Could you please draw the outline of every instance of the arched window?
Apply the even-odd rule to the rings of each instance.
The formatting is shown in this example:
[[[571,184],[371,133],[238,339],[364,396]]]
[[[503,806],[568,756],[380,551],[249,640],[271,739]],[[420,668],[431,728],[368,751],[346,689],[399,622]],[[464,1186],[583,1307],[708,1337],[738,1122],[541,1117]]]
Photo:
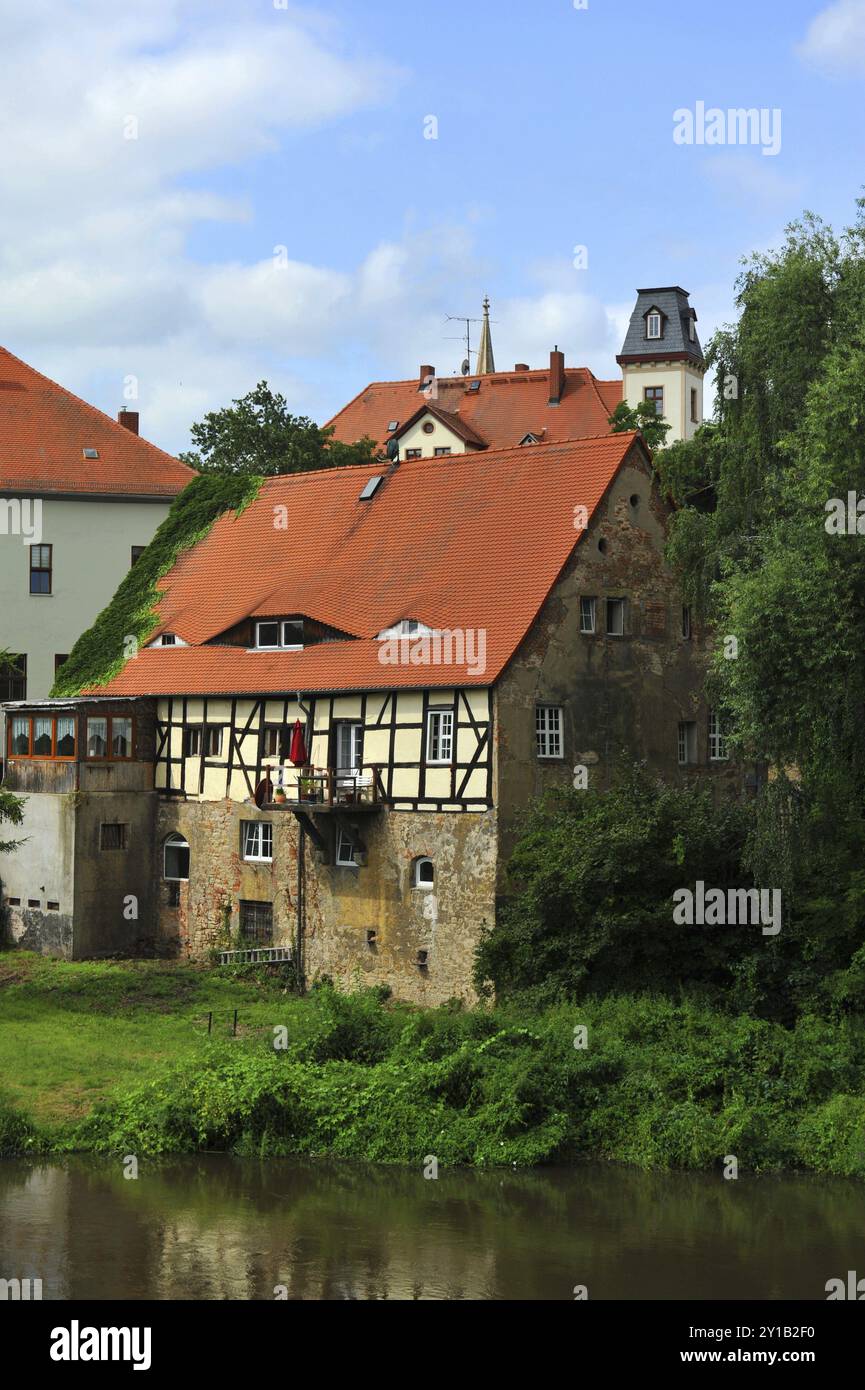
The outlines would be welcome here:
[[[427,857],[419,857],[413,862],[412,887],[428,890],[434,888],[435,874],[433,861]]]
[[[164,860],[163,865],[163,879],[170,881],[188,881],[189,877],[190,857],[189,845],[186,839],[178,833],[172,833],[165,839],[163,847]]]

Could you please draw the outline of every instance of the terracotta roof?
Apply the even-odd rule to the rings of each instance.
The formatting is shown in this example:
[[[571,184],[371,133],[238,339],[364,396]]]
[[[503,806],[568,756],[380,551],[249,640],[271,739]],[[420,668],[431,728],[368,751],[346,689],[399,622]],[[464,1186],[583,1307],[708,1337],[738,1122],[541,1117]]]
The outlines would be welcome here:
[[[591,516],[630,450],[645,450],[639,435],[622,433],[598,438],[408,462],[387,473],[371,500],[359,501],[360,492],[382,466],[340,468],[271,478],[241,516],[223,515],[200,543],[184,553],[164,581],[157,631],[174,631],[189,647],[144,648],[105,689],[116,695],[249,693],[490,684],[500,674],[533,622],[580,536],[574,524],[575,507],[584,505]],[[485,632],[485,668],[466,651],[466,661],[449,665],[383,664],[377,633],[409,616],[434,629]],[[320,643],[295,652],[252,652],[224,645],[203,645],[256,611],[273,611],[276,601],[285,615],[302,614],[357,639]]]
[[[530,431],[547,442],[590,437],[609,432],[608,417],[622,398],[622,381],[599,381],[588,368],[565,368],[565,386],[560,405],[549,405],[549,370],[545,369],[522,372],[500,372],[478,377],[436,377],[437,396],[428,403],[459,418],[493,449],[513,448]],[[417,378],[407,381],[371,383],[328,422],[338,440],[351,444],[367,434],[382,446],[393,432],[387,426],[396,419],[399,431],[426,401]],[[479,380],[480,388],[472,392],[470,384]]]
[[[439,420],[464,441],[481,448],[487,448],[487,441],[466,421],[457,414],[439,407],[433,400],[426,401],[405,421],[400,423],[398,427],[389,437],[399,438],[427,413]]]
[[[63,388],[0,347],[0,489],[72,493],[175,496],[196,476],[193,470]],[[98,450],[97,460],[84,459],[84,448]]]

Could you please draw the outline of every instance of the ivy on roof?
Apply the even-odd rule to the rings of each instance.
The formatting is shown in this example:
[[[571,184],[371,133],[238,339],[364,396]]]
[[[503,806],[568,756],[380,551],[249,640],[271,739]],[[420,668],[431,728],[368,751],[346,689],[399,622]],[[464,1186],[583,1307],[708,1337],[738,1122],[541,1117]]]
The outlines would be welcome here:
[[[130,637],[142,647],[158,625],[159,581],[172,569],[180,553],[200,542],[220,516],[229,511],[239,515],[256,497],[264,480],[261,476],[212,474],[196,477],[177,498],[150,543],[124,577],[110,603],[77,641],[56,677],[51,694],[55,697],[75,695],[90,687],[106,684],[121,671],[130,652]]]

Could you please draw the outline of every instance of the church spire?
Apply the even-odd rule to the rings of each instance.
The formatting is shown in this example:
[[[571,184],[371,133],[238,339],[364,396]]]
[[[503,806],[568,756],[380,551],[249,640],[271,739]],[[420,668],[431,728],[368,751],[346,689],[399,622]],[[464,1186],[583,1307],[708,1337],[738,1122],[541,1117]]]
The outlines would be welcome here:
[[[483,309],[483,320],[477,357],[476,371],[477,375],[494,373],[495,369],[489,317],[490,302],[488,296],[484,298]]]

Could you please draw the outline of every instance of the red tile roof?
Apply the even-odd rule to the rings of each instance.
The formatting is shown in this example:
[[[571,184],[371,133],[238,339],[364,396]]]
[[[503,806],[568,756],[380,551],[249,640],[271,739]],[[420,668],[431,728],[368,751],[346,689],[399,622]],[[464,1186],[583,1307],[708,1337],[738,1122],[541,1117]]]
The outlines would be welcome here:
[[[388,473],[382,466],[347,467],[271,478],[241,515],[223,515],[199,544],[184,553],[164,580],[157,631],[173,631],[190,646],[143,649],[105,689],[116,695],[250,693],[489,684],[497,678],[526,634],[579,539],[574,508],[585,506],[590,517],[631,449],[645,453],[641,437],[630,434],[409,462]],[[405,617],[415,619],[433,629],[485,632],[485,668],[471,658],[453,665],[384,664],[377,634]],[[256,611],[303,615],[356,638],[313,645],[301,651],[257,652],[224,645],[204,645]],[[370,501],[359,501],[359,493],[378,470],[386,476]]]
[[[196,476],[193,470],[46,377],[4,349],[0,347],[0,489],[43,493],[129,494],[139,496],[175,496]],[[84,448],[96,448],[98,460],[84,459]]]
[[[600,381],[587,368],[566,368],[564,391],[559,405],[549,405],[549,369],[520,372],[499,372],[479,377],[436,377],[437,396],[429,403],[456,416],[493,449],[514,448],[529,431],[547,442],[596,436],[609,432],[608,417],[622,399],[622,381]],[[367,434],[382,446],[392,432],[388,427],[396,419],[402,428],[426,401],[417,380],[371,383],[329,421],[338,440],[351,444]],[[471,391],[468,384],[480,380],[479,390]]]

